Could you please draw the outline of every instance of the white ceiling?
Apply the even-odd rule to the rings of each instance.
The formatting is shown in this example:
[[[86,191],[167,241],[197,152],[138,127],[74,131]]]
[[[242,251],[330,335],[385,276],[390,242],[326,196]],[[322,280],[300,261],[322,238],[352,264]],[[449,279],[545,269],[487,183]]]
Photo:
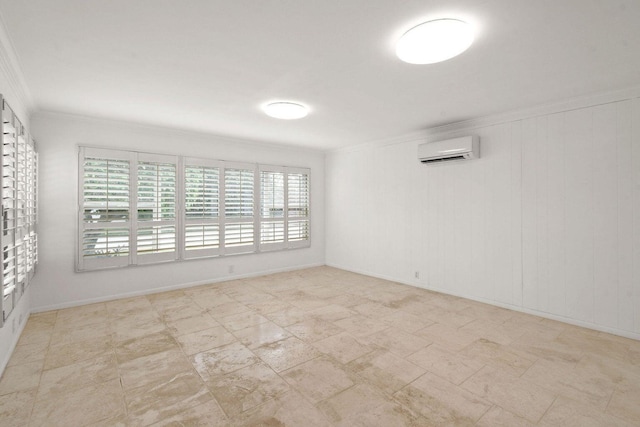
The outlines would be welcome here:
[[[627,0],[188,0],[0,0],[0,13],[15,50],[37,110],[58,111],[191,130],[267,142],[328,149],[400,136],[438,125],[555,102],[579,96],[640,85],[640,0]],[[400,62],[394,55],[394,42],[405,30],[425,20],[445,16],[471,21],[478,30],[476,42],[462,55],[441,64],[411,65]],[[281,98],[301,101],[311,106],[311,115],[298,121],[281,121],[265,116],[259,108],[264,102]]]

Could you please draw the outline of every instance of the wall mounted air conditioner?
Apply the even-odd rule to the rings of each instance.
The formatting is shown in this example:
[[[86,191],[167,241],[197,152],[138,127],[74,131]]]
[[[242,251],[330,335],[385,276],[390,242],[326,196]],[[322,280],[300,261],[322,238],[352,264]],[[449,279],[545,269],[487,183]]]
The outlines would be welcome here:
[[[418,158],[421,163],[428,164],[440,163],[450,161],[474,159],[480,157],[479,137],[475,136],[465,136],[457,138],[441,141],[426,143],[418,146]]]

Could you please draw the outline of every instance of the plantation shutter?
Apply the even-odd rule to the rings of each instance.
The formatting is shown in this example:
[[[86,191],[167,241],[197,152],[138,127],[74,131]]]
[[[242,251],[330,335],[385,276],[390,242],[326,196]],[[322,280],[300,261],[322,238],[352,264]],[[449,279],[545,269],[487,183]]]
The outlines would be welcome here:
[[[81,163],[80,209],[79,258],[79,269],[92,269],[128,265],[131,248],[130,230],[131,218],[130,208],[131,166],[134,153],[84,147],[80,148]]]
[[[219,255],[221,246],[220,225],[221,192],[220,177],[220,162],[201,159],[187,158],[184,163],[185,222],[184,243],[184,258],[194,258]]]
[[[257,249],[255,234],[256,229],[254,209],[255,205],[254,189],[256,188],[255,177],[255,165],[225,162],[224,167],[224,254],[252,252]]]
[[[285,247],[285,219],[286,214],[285,209],[286,203],[285,184],[286,186],[284,167],[266,166],[260,165],[260,172],[260,251],[281,249]]]
[[[2,172],[0,178],[2,190],[2,230],[0,234],[0,245],[3,261],[2,291],[0,301],[0,326],[2,326],[29,284],[34,274],[37,261],[37,232],[36,228],[37,216],[36,211],[37,189],[37,156],[35,143],[7,103],[0,97],[2,108]]]
[[[287,181],[287,192],[288,196],[287,209],[287,238],[289,247],[297,247],[308,246],[310,243],[310,182],[309,177],[310,173],[308,169],[300,169],[288,168]]]
[[[80,147],[79,170],[79,207],[78,270],[85,270],[238,254],[309,246],[309,169],[265,165],[84,147]],[[32,178],[27,176],[25,213],[27,218],[37,217],[37,193],[28,189]],[[28,230],[22,234],[25,248],[29,251],[37,248],[37,235]],[[27,171],[36,167],[37,156],[27,145],[26,158]],[[26,272],[37,260],[37,252],[24,256]],[[15,260],[22,259],[20,247],[15,246]],[[16,261],[16,273],[21,263]]]
[[[136,208],[137,212],[136,243],[136,252],[137,258],[133,261],[140,264],[150,262],[173,260],[177,258],[176,241],[176,195],[177,157],[138,153],[137,158],[137,193]]]
[[[17,216],[16,212],[17,200],[17,167],[18,129],[21,125],[8,105],[3,102],[3,110],[2,114],[3,122],[2,167],[2,231],[3,273],[2,302],[3,315],[0,319],[1,324],[13,309],[14,303],[14,293],[17,287],[18,264],[16,238]]]

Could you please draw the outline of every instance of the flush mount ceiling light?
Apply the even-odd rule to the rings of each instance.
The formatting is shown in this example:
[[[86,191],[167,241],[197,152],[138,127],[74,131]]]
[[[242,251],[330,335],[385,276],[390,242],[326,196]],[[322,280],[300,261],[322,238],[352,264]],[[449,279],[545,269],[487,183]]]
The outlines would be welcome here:
[[[276,102],[271,102],[263,107],[264,112],[269,116],[275,118],[288,120],[299,119],[308,115],[308,108],[301,104],[287,101],[278,101]]]
[[[396,46],[396,54],[403,61],[413,64],[430,64],[445,61],[462,53],[472,44],[474,37],[472,26],[462,20],[446,18],[429,21],[414,27],[408,31],[401,37]]]

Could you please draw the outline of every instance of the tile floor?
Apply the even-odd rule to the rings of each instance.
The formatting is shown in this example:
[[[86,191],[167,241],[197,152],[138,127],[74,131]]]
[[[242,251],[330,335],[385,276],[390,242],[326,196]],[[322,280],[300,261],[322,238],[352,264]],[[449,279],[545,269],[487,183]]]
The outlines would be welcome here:
[[[640,342],[327,267],[322,267],[145,296],[32,315],[0,382],[0,426],[429,426],[434,425],[531,426],[640,425]]]

